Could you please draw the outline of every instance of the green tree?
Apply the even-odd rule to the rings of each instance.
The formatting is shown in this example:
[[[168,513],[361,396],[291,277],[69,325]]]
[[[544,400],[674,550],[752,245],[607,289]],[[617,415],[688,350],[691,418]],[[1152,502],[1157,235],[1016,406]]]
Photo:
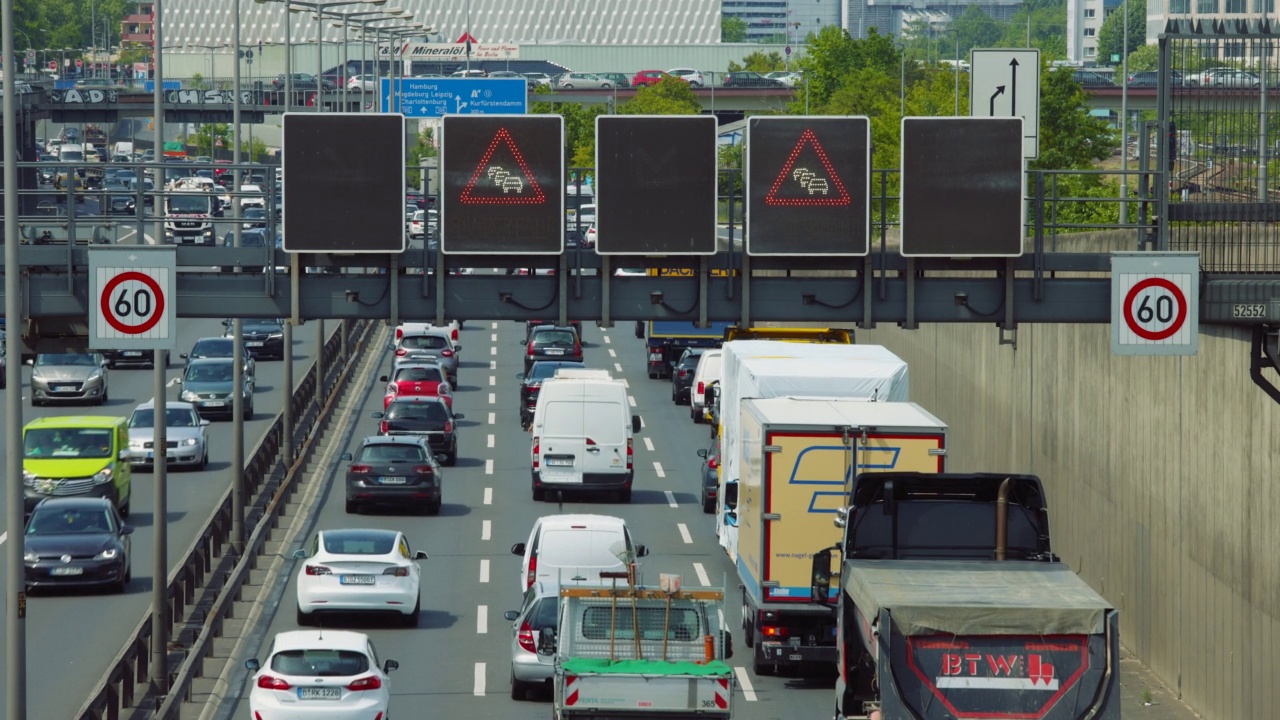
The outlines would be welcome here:
[[[730,60],[728,67],[728,72],[737,72],[743,70],[764,73],[783,70],[786,66],[786,62],[782,54],[776,51],[755,51],[744,57],[741,64]]]
[[[186,141],[197,148],[198,154],[213,156],[221,141],[221,147],[231,148],[232,142],[231,133],[229,124],[218,124],[199,125],[195,133],[187,137]]]
[[[959,39],[960,49],[962,56],[968,55],[968,51],[976,47],[981,48],[992,47],[1000,40],[1004,33],[1000,25],[977,5],[968,6],[962,15],[954,21],[954,32]]]
[[[668,76],[652,87],[644,87],[637,89],[636,95],[630,100],[620,105],[617,110],[618,114],[657,115],[694,115],[701,114],[701,105],[687,82]]]
[[[830,24],[811,38],[805,55],[794,62],[793,66],[803,72],[807,80],[811,111],[826,105],[840,88],[850,82],[853,75],[858,69],[871,68],[887,72],[891,69],[896,76],[899,68],[900,51],[895,47],[891,38],[879,35],[874,29],[870,30],[866,39],[860,40],[853,39],[845,30]],[[804,98],[800,97],[797,109],[792,110],[797,114],[803,112]]]
[[[536,100],[530,107],[530,114],[560,114],[564,119],[568,162],[571,167],[592,167],[594,162],[595,117],[608,112],[607,105],[586,105],[578,103],[558,103],[547,100]],[[550,91],[540,86],[534,95],[549,95]]]
[[[410,148],[408,164],[409,168],[406,180],[410,187],[421,188],[421,173],[419,169],[422,159],[437,157],[438,153],[432,128],[426,128],[416,135],[414,146]]]
[[[1129,69],[1131,73],[1141,71],[1155,71],[1159,69],[1159,48],[1158,44],[1145,44],[1140,47],[1131,51],[1129,57]]]
[[[1097,41],[1098,45],[1097,56],[1100,63],[1109,64],[1113,55],[1119,56],[1123,53],[1124,17],[1123,11],[1111,13],[1104,21],[1098,32]],[[1146,0],[1127,0],[1128,12],[1128,49],[1130,53],[1146,45]]]
[[[726,16],[722,15],[721,30],[722,31],[721,42],[726,43],[741,43],[747,41],[747,23],[741,17]]]
[[[1115,133],[1103,119],[1091,116],[1086,93],[1074,79],[1071,68],[1062,68],[1051,72],[1042,66],[1041,74],[1040,133],[1040,157],[1030,163],[1033,169],[1083,169],[1093,167],[1094,163],[1109,157],[1116,143]]]

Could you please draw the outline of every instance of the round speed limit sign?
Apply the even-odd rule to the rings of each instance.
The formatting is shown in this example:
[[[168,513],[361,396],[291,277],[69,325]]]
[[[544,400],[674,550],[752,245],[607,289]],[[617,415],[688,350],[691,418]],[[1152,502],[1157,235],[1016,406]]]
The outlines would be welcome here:
[[[151,250],[140,247],[97,248],[90,250],[90,346],[99,349],[135,350],[154,349],[172,349],[175,320],[174,312],[176,267],[173,248]]]
[[[1185,326],[1188,310],[1188,302],[1181,289],[1174,282],[1162,277],[1153,277],[1136,282],[1126,295],[1123,307],[1125,322],[1130,331],[1144,340],[1157,341],[1168,339],[1178,333]]]
[[[164,317],[165,292],[154,278],[141,272],[129,271],[117,275],[107,282],[100,294],[101,312],[108,325],[121,333],[132,335],[141,335],[155,328]]]

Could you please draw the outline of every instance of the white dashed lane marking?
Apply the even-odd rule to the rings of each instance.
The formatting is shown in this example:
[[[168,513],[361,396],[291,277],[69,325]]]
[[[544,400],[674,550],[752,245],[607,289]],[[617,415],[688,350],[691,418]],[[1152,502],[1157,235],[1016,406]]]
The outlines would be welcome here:
[[[483,541],[487,541],[491,539],[491,532],[492,526],[490,520],[487,519],[482,521],[482,525],[481,538]],[[487,563],[489,561],[485,560],[481,562]]]
[[[692,544],[693,540],[687,527],[685,523],[678,523],[678,529],[681,535],[682,539],[685,544]]]
[[[496,355],[497,353],[497,347],[495,346],[491,346],[490,350],[490,354],[492,355]]]
[[[608,352],[611,358],[615,358],[617,357],[616,352],[614,349],[610,348],[609,347]]]
[[[753,702],[758,700],[749,676],[745,667],[741,666],[736,666],[734,670],[746,701]]]
[[[607,335],[603,335],[603,341],[606,345],[611,343],[611,338]]]
[[[710,587],[710,581],[705,569],[701,563],[693,563],[693,566],[698,577],[698,579],[702,587]]]
[[[478,608],[476,628],[478,634],[487,634],[488,625],[487,621],[488,605],[479,605]]]
[[[668,505],[673,508],[677,508],[678,504],[672,491],[666,490],[665,489],[664,493],[668,502]]]
[[[487,448],[495,448],[495,434],[487,434]]]
[[[498,329],[498,323],[496,322],[492,322],[491,325],[491,329],[496,330]]]
[[[496,376],[491,375],[490,377],[489,375],[489,386],[495,386],[496,384]]]
[[[656,474],[660,478],[665,478],[665,472],[660,462],[654,460],[654,466]]]
[[[654,446],[651,439],[648,437],[644,437],[643,440],[647,451],[652,452],[654,451]]]
[[[479,583],[489,583],[490,571],[490,561],[487,559],[481,559],[480,564]]]
[[[486,459],[485,464],[485,475],[493,475],[493,459]],[[492,489],[487,489],[486,492],[488,493]],[[485,496],[488,498],[488,495]],[[488,502],[485,503],[488,504]]]
[[[492,334],[491,335],[491,341],[496,343],[498,338],[498,334],[494,333]]]
[[[483,502],[484,505],[491,505],[493,496],[493,487],[487,487],[484,489]]]
[[[488,403],[491,404],[496,404],[496,397],[495,393],[489,393],[488,396]]]
[[[621,364],[615,362],[614,365],[616,372],[620,373],[624,372],[623,371]]]
[[[473,694],[476,696],[485,696],[485,673],[486,663],[479,662],[475,663],[474,678],[474,683]]]
[[[487,418],[487,424],[491,425],[495,424],[496,418],[496,414],[493,412],[489,412]]]
[[[491,360],[489,365],[489,369],[492,370],[496,370],[496,361]]]
[[[628,395],[628,402],[631,407],[636,407],[637,404],[635,399],[634,396]]]

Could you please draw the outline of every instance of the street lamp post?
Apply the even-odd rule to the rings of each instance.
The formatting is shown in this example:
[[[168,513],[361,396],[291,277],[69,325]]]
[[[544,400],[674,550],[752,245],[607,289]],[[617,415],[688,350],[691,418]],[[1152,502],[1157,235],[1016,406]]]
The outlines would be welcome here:
[[[326,8],[356,5],[364,5],[383,6],[387,0],[339,0],[335,2],[304,2],[300,0],[287,0],[287,7],[289,12],[301,12],[306,9],[310,9],[315,13],[316,25],[317,63],[315,112],[321,112],[321,94],[323,90],[323,37],[324,29],[323,22]]]
[[[1120,180],[1120,225],[1128,224],[1127,214],[1128,178],[1127,174],[1128,164],[1128,148],[1127,144],[1128,132],[1127,94],[1128,86],[1128,59],[1127,55],[1128,23],[1128,0],[1124,0],[1122,7],[1123,18],[1122,35],[1122,95],[1121,99],[1122,149],[1122,172]]]
[[[349,72],[348,52],[349,48],[348,28],[352,22],[352,18],[381,15],[386,14],[390,17],[397,17],[405,11],[399,7],[393,7],[386,11],[380,10],[349,12],[335,12],[330,14],[340,19],[332,24],[334,28],[340,27],[343,31],[342,50],[343,83],[340,91],[340,95],[343,112],[347,107],[347,93],[350,80],[347,76]],[[362,75],[364,66],[362,61],[361,70]]]
[[[366,75],[368,69],[367,53],[368,45],[369,23],[412,18],[413,13],[398,7],[394,7],[385,11],[385,17],[362,17],[359,21],[356,31],[361,41],[360,76]],[[380,73],[376,69],[380,67],[380,63],[377,57],[377,45],[375,39],[375,58],[374,62],[375,72],[371,74],[375,77],[375,91],[380,99]],[[362,80],[361,91],[361,112],[365,111],[366,107],[370,105]],[[358,13],[362,15],[378,15],[379,11],[369,13]],[[349,14],[344,14],[344,23],[346,18]],[[376,25],[373,29],[376,37]]]

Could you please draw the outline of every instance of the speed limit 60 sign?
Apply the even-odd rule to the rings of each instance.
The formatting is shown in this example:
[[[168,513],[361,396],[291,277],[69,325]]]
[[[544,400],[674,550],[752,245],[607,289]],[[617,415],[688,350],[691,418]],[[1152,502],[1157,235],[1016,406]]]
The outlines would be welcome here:
[[[1198,253],[1172,252],[1126,252],[1112,254],[1112,349],[1114,355],[1195,355],[1198,351],[1199,319],[1199,289],[1200,274]]]
[[[95,349],[137,350],[142,349],[175,349],[175,302],[176,256],[174,247],[129,246],[89,249],[89,346]]]

